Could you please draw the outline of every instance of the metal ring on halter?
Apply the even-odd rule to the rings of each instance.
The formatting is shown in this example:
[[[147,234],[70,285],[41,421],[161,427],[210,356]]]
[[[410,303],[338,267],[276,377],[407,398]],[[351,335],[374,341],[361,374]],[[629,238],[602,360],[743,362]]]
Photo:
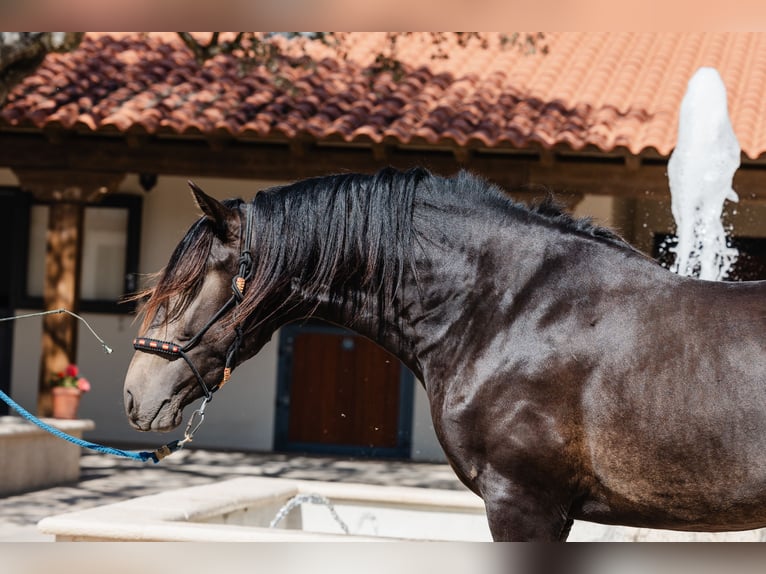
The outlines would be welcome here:
[[[204,411],[206,406],[212,399],[212,397],[206,397],[200,407],[192,413],[192,415],[187,424],[184,434],[184,438],[177,443],[178,448],[182,448],[184,444],[192,441],[194,435],[204,421],[205,417]]]

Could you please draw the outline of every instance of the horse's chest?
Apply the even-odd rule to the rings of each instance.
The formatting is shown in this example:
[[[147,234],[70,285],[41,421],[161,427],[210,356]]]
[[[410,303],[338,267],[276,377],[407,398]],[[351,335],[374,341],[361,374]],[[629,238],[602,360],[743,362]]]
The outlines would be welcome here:
[[[537,481],[544,477],[546,481],[553,476],[562,477],[562,472],[571,458],[571,450],[576,434],[567,420],[558,413],[556,405],[546,404],[531,394],[523,396],[517,393],[497,393],[480,386],[468,387],[438,395],[432,407],[434,428],[448,458],[462,480],[470,487],[481,480],[483,473],[489,469],[495,474],[500,468],[508,480],[514,480],[514,475],[535,476]],[[571,475],[571,468],[564,473]]]

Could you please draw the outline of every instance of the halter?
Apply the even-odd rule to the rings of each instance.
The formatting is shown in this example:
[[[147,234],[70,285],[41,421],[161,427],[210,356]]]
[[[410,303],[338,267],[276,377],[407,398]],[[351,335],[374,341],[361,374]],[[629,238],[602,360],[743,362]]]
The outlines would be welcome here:
[[[243,300],[246,281],[251,278],[253,271],[253,263],[251,250],[251,234],[253,223],[253,213],[252,204],[248,202],[245,206],[245,228],[244,237],[240,238],[242,246],[240,253],[238,275],[232,279],[232,295],[223,305],[193,337],[183,346],[177,343],[142,337],[133,340],[134,350],[157,354],[171,360],[181,357],[186,362],[196,379],[205,397],[205,404],[212,400],[213,393],[223,386],[230,378],[235,358],[241,344],[243,336],[241,325],[235,326],[235,338],[227,350],[222,380],[212,388],[208,387],[200,373],[187,354],[198,344],[206,332],[231,309]]]

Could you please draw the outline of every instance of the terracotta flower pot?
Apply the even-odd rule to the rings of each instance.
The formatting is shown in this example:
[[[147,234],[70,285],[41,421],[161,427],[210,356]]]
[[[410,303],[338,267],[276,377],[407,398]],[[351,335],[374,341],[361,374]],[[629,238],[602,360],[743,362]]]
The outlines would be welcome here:
[[[52,387],[52,394],[53,417],[61,419],[76,419],[81,393],[79,389],[72,387]]]

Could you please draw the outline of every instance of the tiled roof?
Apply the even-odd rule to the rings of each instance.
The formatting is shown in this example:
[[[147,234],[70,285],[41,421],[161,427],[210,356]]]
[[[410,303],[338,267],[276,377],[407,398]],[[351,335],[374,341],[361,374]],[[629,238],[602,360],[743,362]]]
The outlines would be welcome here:
[[[766,152],[766,33],[548,33],[543,42],[548,52],[526,55],[516,49],[481,48],[477,44],[451,51],[449,59],[432,59],[427,37],[415,35],[400,41],[399,57],[409,70],[399,82],[386,75],[371,78],[365,71],[373,55],[385,47],[384,34],[360,33],[349,35],[348,59],[340,60],[328,49],[320,48],[314,53],[316,65],[307,69],[284,67],[279,73],[290,81],[288,90],[275,88],[274,75],[260,67],[242,73],[236,59],[221,55],[200,66],[175,34],[133,34],[114,36],[89,33],[80,48],[69,54],[49,55],[39,70],[16,88],[0,113],[0,127],[64,128],[81,131],[282,140],[296,138],[325,141],[503,148],[529,147],[587,149],[638,154],[654,151],[664,156],[671,152],[677,136],[678,109],[689,79],[699,66],[717,67],[728,89],[731,120],[743,151],[752,159]]]

